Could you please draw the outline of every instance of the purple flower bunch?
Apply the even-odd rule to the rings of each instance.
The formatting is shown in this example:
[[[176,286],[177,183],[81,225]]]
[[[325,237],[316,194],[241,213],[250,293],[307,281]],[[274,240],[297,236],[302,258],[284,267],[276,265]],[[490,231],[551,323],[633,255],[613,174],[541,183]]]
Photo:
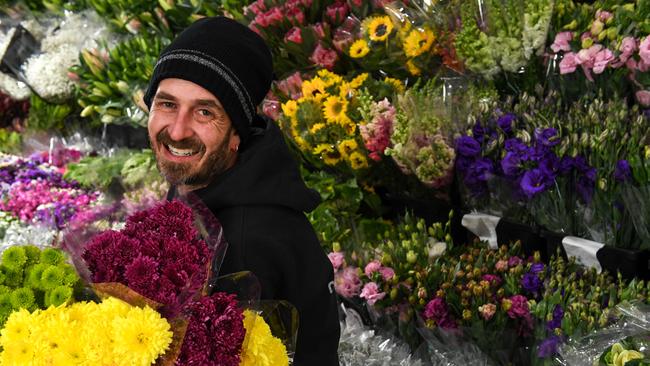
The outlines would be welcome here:
[[[424,319],[427,321],[432,321],[436,325],[444,329],[453,329],[457,328],[457,324],[450,314],[449,309],[447,304],[443,298],[436,297],[427,303],[422,314]]]
[[[522,288],[529,293],[537,297],[539,296],[543,288],[543,284],[541,276],[545,275],[543,272],[545,268],[544,264],[540,263],[533,263],[530,267],[529,271],[522,276],[521,283]]]
[[[82,256],[91,273],[91,280],[96,283],[109,282],[117,282],[125,285],[142,295],[166,306],[170,309],[180,309],[186,295],[192,295],[200,291],[207,278],[207,264],[211,257],[207,244],[199,237],[194,225],[194,217],[191,209],[179,201],[163,202],[150,209],[137,212],[128,218],[124,229],[120,231],[108,230],[92,238],[85,248]]]
[[[510,112],[488,120],[484,125],[479,120],[472,129],[472,135],[461,136],[456,142],[456,168],[472,197],[484,196],[489,193],[488,186],[490,179],[497,177],[502,179],[516,189],[513,193],[518,198],[530,199],[554,186],[557,178],[561,176],[568,176],[575,172],[576,180],[576,190],[584,202],[590,202],[593,195],[596,179],[596,169],[588,165],[584,157],[559,156],[556,148],[560,143],[560,135],[556,128],[535,128],[531,137],[529,132],[517,125],[518,117]]]

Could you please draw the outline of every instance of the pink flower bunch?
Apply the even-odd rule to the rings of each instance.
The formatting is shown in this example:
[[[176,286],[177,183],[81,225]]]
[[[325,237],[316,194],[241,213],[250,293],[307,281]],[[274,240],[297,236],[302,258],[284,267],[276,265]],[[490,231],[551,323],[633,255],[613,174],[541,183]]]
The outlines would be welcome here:
[[[284,2],[280,2],[272,6],[268,7],[264,0],[257,0],[244,9],[245,15],[255,17],[249,24],[250,28],[257,31],[275,26],[281,26],[288,23],[294,26],[300,26],[305,24],[305,9],[309,9],[311,5],[311,0],[291,0]]]
[[[360,293],[362,283],[360,278],[358,274],[359,269],[356,267],[348,266],[336,272],[334,277],[334,281],[335,289],[337,293],[344,297],[349,298],[359,295]]]
[[[378,301],[382,299],[386,296],[386,292],[380,292],[379,286],[374,282],[370,282],[365,284],[360,294],[360,297],[366,299],[367,303],[372,306]]]
[[[302,88],[303,80],[300,72],[297,71],[292,74],[284,79],[277,82],[275,84],[276,89],[280,92],[284,94],[285,97],[296,100],[302,96]]]
[[[86,246],[82,256],[91,274],[91,280],[96,283],[107,282],[117,282],[125,285],[144,296],[165,305],[172,311],[179,310],[183,302],[200,290],[206,280],[208,262],[210,255],[206,242],[198,238],[198,233],[194,226],[194,217],[191,209],[179,201],[163,203],[147,210],[140,211],[127,218],[126,226],[122,231],[107,230],[92,238]]]
[[[346,264],[343,252],[332,252],[328,254],[328,257],[332,265],[335,272],[339,270],[340,268],[345,267]]]
[[[384,281],[388,281],[392,279],[395,275],[395,273],[393,269],[389,267],[382,266],[380,262],[376,260],[374,260],[367,264],[364,270],[365,275],[372,280],[375,273],[379,273],[381,277]]]
[[[507,312],[508,316],[513,319],[517,319],[521,320],[518,329],[518,334],[523,336],[528,335],[533,328],[533,320],[529,308],[528,301],[526,297],[522,295],[515,295],[506,300],[510,302]]]
[[[338,60],[338,53],[334,50],[325,46],[319,42],[309,59],[314,64],[318,66],[326,69],[332,71]]]
[[[234,366],[239,365],[241,349],[245,334],[242,310],[238,307],[236,296],[223,293],[216,293],[210,296],[205,296],[191,302],[183,311],[189,322],[179,357],[176,361],[176,365]]]
[[[372,103],[371,110],[372,119],[369,123],[360,126],[360,132],[365,145],[369,152],[369,157],[376,161],[380,161],[385,149],[390,146],[390,138],[393,132],[396,110],[386,98],[381,101]]]
[[[457,324],[451,317],[447,304],[443,298],[437,297],[427,303],[424,309],[422,314],[424,319],[433,321],[435,324],[444,329],[453,329],[457,328]]]

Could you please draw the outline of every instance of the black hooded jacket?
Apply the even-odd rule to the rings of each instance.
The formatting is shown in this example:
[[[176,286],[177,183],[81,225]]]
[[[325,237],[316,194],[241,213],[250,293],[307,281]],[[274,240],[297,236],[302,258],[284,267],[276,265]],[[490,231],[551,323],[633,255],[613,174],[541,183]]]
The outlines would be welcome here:
[[[325,366],[338,365],[337,351],[339,338],[339,328],[337,304],[334,292],[332,266],[320,245],[314,230],[304,214],[314,209],[320,202],[320,195],[306,187],[300,175],[297,164],[287,148],[280,130],[274,123],[259,119],[259,123],[263,126],[247,140],[245,149],[240,149],[237,163],[208,186],[195,192],[206,204],[219,220],[224,230],[225,237],[229,244],[219,275],[248,270],[254,273],[261,282],[262,299],[278,299],[290,301],[299,311],[299,325],[294,366]]]

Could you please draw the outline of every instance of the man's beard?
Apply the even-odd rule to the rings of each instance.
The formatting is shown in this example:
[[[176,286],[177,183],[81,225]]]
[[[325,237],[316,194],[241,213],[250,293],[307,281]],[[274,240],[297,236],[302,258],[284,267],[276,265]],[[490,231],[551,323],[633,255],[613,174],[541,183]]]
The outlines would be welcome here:
[[[210,183],[215,178],[228,169],[229,155],[228,149],[232,130],[231,126],[226,133],[224,140],[219,145],[216,149],[207,155],[203,164],[198,171],[192,174],[191,170],[197,167],[191,163],[183,164],[171,162],[162,159],[156,154],[157,165],[159,170],[171,184],[177,185],[196,186],[204,186]],[[166,129],[160,132],[156,138],[157,142],[165,149],[167,144],[180,149],[191,149],[200,153],[204,152],[206,148],[198,138],[190,138],[177,141],[172,141]],[[158,151],[153,146],[151,150]]]

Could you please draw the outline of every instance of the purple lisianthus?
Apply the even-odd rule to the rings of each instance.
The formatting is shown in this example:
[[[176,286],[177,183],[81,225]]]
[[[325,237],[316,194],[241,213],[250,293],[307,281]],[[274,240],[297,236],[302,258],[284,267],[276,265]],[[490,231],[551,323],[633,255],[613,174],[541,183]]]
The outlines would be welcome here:
[[[513,152],[507,152],[503,159],[501,161],[501,167],[505,175],[509,177],[515,177],[520,174],[521,164],[521,160],[518,154]]]
[[[536,274],[543,271],[544,269],[544,264],[542,263],[533,263],[531,266],[530,271],[531,273],[535,273]]]
[[[554,309],[553,312],[553,318],[547,324],[547,328],[550,332],[557,328],[560,328],[564,313],[563,309],[561,305],[557,304]]]
[[[463,175],[465,175],[467,172],[470,166],[474,160],[473,158],[458,155],[456,159],[456,163],[455,164],[457,171]]]
[[[554,179],[557,175],[560,169],[560,160],[555,154],[551,153],[543,157],[539,162],[539,167],[546,176]]]
[[[556,335],[552,335],[552,336],[546,339],[539,345],[537,354],[539,358],[548,358],[554,355],[558,352],[560,344],[562,341],[561,337]]]
[[[478,141],[482,141],[484,136],[486,133],[486,131],[478,120],[473,127],[472,130],[472,134],[474,138]]]
[[[458,138],[456,142],[456,152],[460,155],[471,157],[477,156],[480,153],[481,147],[478,141],[472,137],[468,136],[463,136]]]
[[[521,284],[524,290],[530,293],[536,294],[540,290],[542,286],[542,282],[539,278],[538,274],[533,272],[529,272],[524,274],[521,280]]]
[[[510,138],[506,140],[505,139],[504,146],[505,150],[509,152],[513,152],[517,153],[521,156],[522,155],[524,155],[527,150],[527,146],[518,138]]]
[[[576,189],[581,199],[584,203],[589,204],[592,200],[595,188],[596,168],[590,168],[577,177]]]
[[[559,144],[560,140],[558,135],[558,131],[554,128],[549,128],[543,129],[537,128],[534,133],[534,137],[537,144],[540,144],[544,146],[551,147]]]
[[[499,127],[504,133],[509,134],[512,132],[513,122],[517,119],[516,115],[509,113],[499,117],[497,121],[497,124]]]
[[[523,260],[517,256],[513,256],[508,259],[508,267],[511,268],[523,263]]]
[[[559,170],[561,174],[566,174],[568,173],[573,169],[574,165],[574,159],[568,156],[564,156],[560,161]]]
[[[628,161],[623,159],[624,160],[619,160],[616,165],[615,173],[614,174],[615,179],[619,182],[624,182],[630,179],[632,175],[630,165]]]
[[[534,169],[525,172],[523,177],[520,183],[520,187],[525,194],[530,199],[539,193],[545,190],[548,177],[539,169]]]
[[[491,160],[486,158],[482,158],[475,161],[470,167],[468,173],[476,177],[480,181],[487,182],[492,176],[494,172],[494,168],[493,164]]]

